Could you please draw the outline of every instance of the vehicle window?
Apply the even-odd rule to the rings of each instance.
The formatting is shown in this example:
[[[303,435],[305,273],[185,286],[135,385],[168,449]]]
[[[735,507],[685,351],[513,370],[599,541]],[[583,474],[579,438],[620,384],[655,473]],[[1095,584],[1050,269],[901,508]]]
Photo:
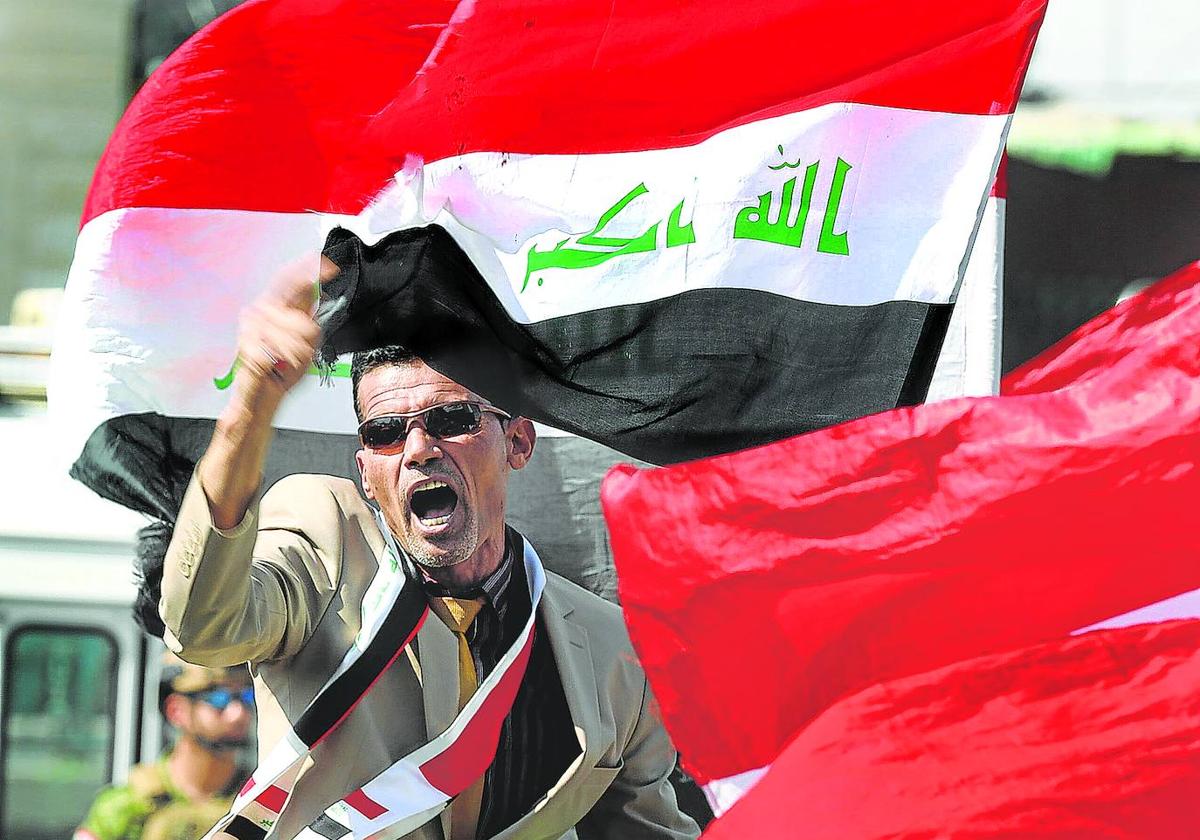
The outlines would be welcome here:
[[[5,647],[3,675],[4,708],[0,729],[0,837],[33,840],[69,837],[86,812],[96,792],[111,779],[116,691],[117,653],[115,641],[102,630],[85,628],[70,629],[28,626],[14,630]]]

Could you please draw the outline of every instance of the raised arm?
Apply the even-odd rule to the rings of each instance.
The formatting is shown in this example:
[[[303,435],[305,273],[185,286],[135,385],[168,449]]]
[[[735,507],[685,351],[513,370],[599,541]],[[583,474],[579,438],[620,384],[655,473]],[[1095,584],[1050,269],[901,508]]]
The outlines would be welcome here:
[[[298,267],[282,274],[269,290],[242,314],[238,347],[238,369],[230,403],[217,421],[214,436],[198,468],[198,477],[209,501],[213,522],[219,529],[232,529],[242,521],[258,488],[272,434],[272,420],[284,396],[307,372],[321,335],[313,316],[314,279]],[[321,256],[322,281],[337,272],[332,263]]]
[[[243,312],[239,331],[238,368],[231,400],[216,423],[213,437],[187,491],[165,560],[160,611],[167,629],[165,642],[187,660],[215,665],[266,659],[286,655],[303,644],[312,622],[332,593],[335,574],[328,553],[320,551],[299,527],[266,528],[260,535],[257,499],[275,414],[286,393],[302,378],[310,364],[321,333],[312,317],[314,280],[311,274],[295,267],[281,275],[258,301]],[[337,270],[322,257],[321,278],[329,277]]]

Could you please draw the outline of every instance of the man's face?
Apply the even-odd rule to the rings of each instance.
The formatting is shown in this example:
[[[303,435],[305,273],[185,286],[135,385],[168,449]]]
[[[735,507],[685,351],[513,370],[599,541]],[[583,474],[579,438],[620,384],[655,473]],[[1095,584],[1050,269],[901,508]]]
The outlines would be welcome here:
[[[205,700],[206,692],[199,692],[195,694],[178,694],[173,696],[180,701],[173,713],[168,713],[172,723],[184,734],[199,737],[210,744],[234,747],[246,744],[253,719],[253,707],[236,698],[220,709]],[[223,689],[237,697],[249,685],[240,683],[213,687]]]
[[[356,456],[366,496],[375,500],[392,532],[415,561],[429,567],[453,566],[484,553],[498,560],[503,548],[508,469],[522,467],[533,450],[533,428],[529,421],[519,417],[505,423],[498,415],[484,411],[479,432],[438,439],[428,433],[421,418],[414,419],[407,435],[391,447],[378,449],[362,448]],[[368,371],[359,381],[358,400],[363,421],[388,414],[408,414],[442,404],[465,401],[488,404],[484,399],[418,361],[382,366]]]

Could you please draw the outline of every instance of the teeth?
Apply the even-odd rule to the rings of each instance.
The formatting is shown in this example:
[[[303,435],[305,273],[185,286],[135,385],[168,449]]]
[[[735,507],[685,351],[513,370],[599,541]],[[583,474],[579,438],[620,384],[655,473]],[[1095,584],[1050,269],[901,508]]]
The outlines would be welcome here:
[[[452,513],[447,515],[435,517],[421,517],[420,520],[423,525],[427,527],[437,527],[445,524],[450,520]],[[446,488],[451,489],[447,483],[436,480],[433,480],[428,483],[421,486],[413,492],[413,496],[426,491],[430,491],[442,488]]]

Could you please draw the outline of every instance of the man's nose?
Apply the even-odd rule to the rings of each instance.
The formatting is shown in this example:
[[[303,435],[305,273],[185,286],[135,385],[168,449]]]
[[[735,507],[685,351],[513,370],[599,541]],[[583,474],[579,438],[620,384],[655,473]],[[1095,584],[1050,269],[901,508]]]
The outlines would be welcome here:
[[[236,700],[224,709],[225,716],[234,720],[239,720],[249,717],[252,711],[252,707],[248,704],[240,700]]]
[[[418,466],[441,457],[441,450],[437,445],[438,439],[430,435],[423,426],[414,424],[409,430],[406,440],[404,452],[405,466]]]

